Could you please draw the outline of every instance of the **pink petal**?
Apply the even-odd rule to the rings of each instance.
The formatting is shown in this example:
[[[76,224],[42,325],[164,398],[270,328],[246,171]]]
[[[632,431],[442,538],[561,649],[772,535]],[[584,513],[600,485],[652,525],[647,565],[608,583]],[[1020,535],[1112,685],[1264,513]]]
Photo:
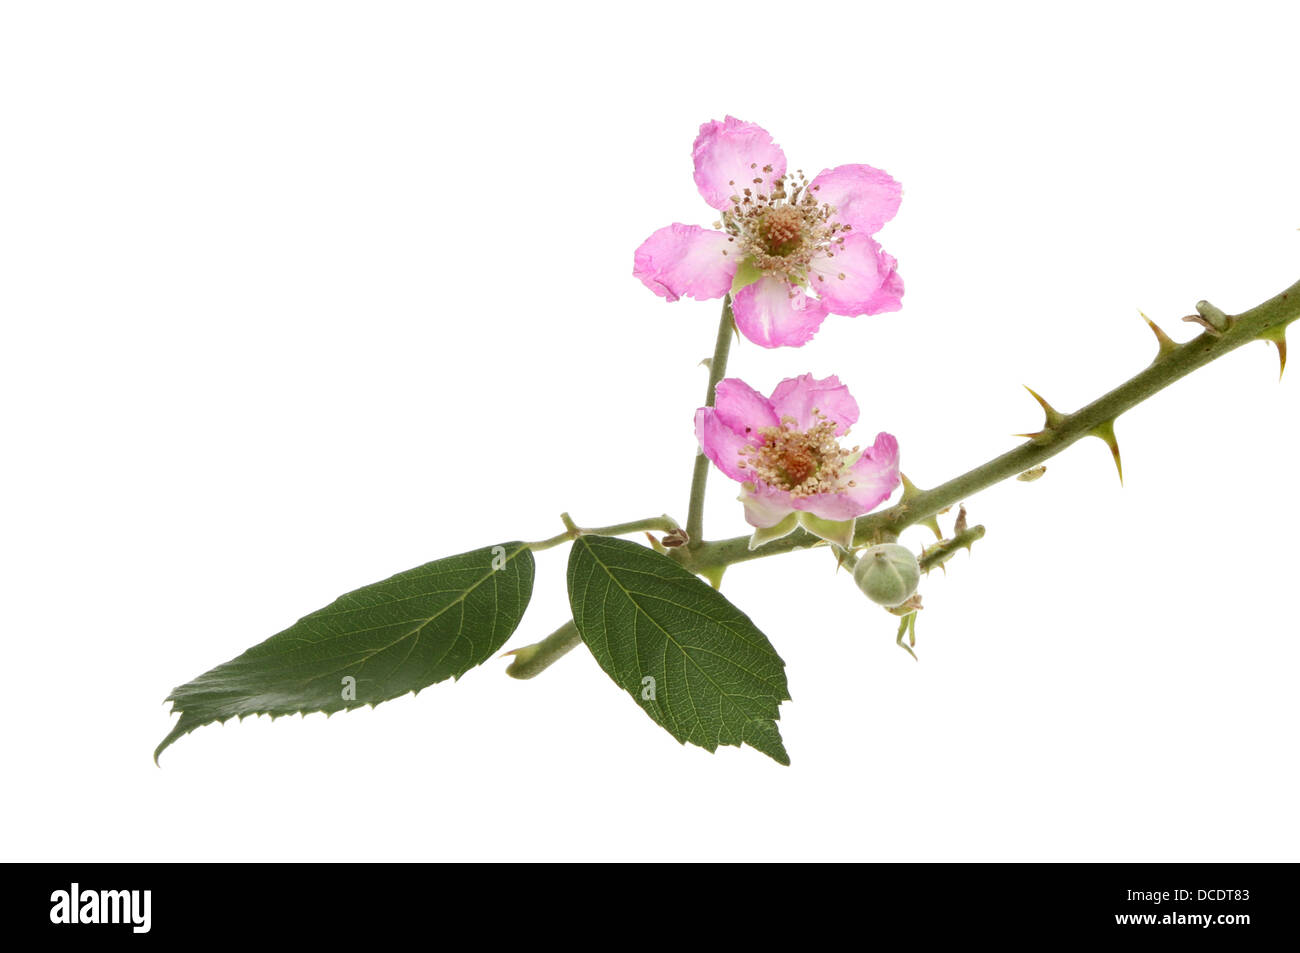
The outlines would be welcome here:
[[[900,483],[899,468],[899,447],[895,437],[887,433],[879,433],[871,447],[865,449],[862,456],[852,468],[852,480],[856,484],[845,493],[859,505],[861,514],[870,511],[886,499]]]
[[[715,407],[718,417],[725,425],[752,443],[761,440],[757,432],[761,427],[779,426],[779,418],[769,400],[737,377],[720,380],[715,391]]]
[[[864,164],[849,164],[822,171],[808,186],[819,201],[835,207],[836,212],[832,219],[852,226],[853,230],[872,235],[896,215],[901,202],[901,185],[887,173]]]
[[[903,281],[896,271],[897,261],[886,252],[881,251],[880,256],[883,263],[887,270],[887,276],[881,287],[869,300],[865,314],[876,314],[901,310],[902,305],[901,298],[904,292],[904,286]]]
[[[744,188],[768,194],[772,182],[786,173],[786,157],[767,132],[756,124],[741,121],[729,116],[723,122],[711,121],[702,125],[693,147],[694,179],[701,194],[709,205],[716,209],[730,209],[732,196],[741,195]],[[754,178],[761,178],[763,183],[754,183]],[[764,171],[769,165],[772,171]]]
[[[751,341],[765,347],[801,346],[811,340],[826,316],[828,310],[820,301],[805,294],[803,289],[773,277],[764,277],[744,288],[733,298],[733,311],[738,329]]]
[[[841,521],[864,515],[884,501],[900,483],[898,443],[889,433],[879,433],[872,447],[867,448],[852,469],[852,479],[856,485],[836,495],[828,493],[792,499],[795,508],[808,511],[825,519]]]
[[[671,302],[685,295],[702,300],[722,297],[730,288],[738,265],[736,257],[725,253],[731,248],[728,236],[724,233],[695,226],[674,223],[653,233],[635,252],[633,274],[655,293]]]
[[[739,482],[749,480],[752,476],[738,467],[742,452],[748,446],[753,445],[753,441],[731,429],[723,422],[714,408],[702,407],[695,412],[695,432],[702,451],[728,477]]]
[[[885,253],[874,239],[864,233],[852,232],[827,255],[814,259],[810,265],[811,279],[810,286],[831,313],[847,315],[873,314],[896,309],[901,306],[901,281],[897,281],[897,295],[883,290],[890,275],[895,273],[896,261]]]
[[[769,528],[780,522],[794,509],[791,496],[787,491],[776,489],[761,483],[756,485],[750,484],[754,489],[744,488],[739,498],[744,505],[746,521],[756,528]]]
[[[810,373],[783,380],[773,392],[770,405],[779,417],[793,417],[799,430],[807,430],[816,422],[812,413],[814,407],[836,424],[836,436],[844,434],[858,419],[859,407],[847,388],[834,375],[820,380],[814,379]]]
[[[816,495],[794,498],[793,503],[797,509],[806,511],[824,519],[839,522],[854,518],[867,512],[846,494],[837,494],[825,493]]]

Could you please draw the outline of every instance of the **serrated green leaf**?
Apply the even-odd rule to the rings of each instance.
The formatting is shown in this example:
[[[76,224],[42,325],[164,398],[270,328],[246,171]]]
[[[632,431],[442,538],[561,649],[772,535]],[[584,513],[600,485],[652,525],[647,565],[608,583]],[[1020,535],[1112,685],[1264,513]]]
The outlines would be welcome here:
[[[330,713],[379,703],[465,673],[490,658],[514,632],[532,595],[534,559],[525,543],[511,542],[437,560],[346,594],[246,652],[175,689],[167,699],[181,718],[155,751],[155,760],[172,742],[201,725],[254,714]]]
[[[568,583],[574,623],[599,664],[620,687],[624,688],[650,717],[682,743],[690,742],[713,752],[720,745],[748,744],[780,763],[790,764],[776,724],[780,702],[789,699],[783,660],[748,617],[714,589],[668,557],[631,542],[608,537],[582,536],[574,542],[568,565]]]

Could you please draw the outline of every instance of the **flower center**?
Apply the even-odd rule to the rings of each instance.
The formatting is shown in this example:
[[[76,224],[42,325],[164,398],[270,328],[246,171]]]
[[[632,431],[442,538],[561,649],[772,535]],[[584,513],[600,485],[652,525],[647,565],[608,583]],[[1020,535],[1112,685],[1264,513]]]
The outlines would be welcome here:
[[[759,218],[757,224],[757,234],[766,252],[774,256],[784,257],[797,249],[802,242],[807,226],[805,217],[797,207],[789,205],[778,205],[767,208]]]
[[[793,176],[794,186],[787,192],[787,178],[768,179],[773,167],[752,165],[753,179],[747,183],[730,182],[738,191],[731,198],[732,206],[714,226],[726,231],[737,245],[740,259],[749,259],[760,274],[801,283],[807,279],[809,265],[814,258],[833,254],[833,247],[844,242],[843,234],[852,227],[832,220],[836,208],[818,200],[801,170]]]
[[[782,417],[780,425],[759,428],[758,433],[763,441],[756,446],[747,446],[742,452],[739,467],[750,471],[757,481],[788,491],[794,496],[808,496],[824,493],[837,493],[855,485],[855,481],[847,478],[851,465],[860,455],[860,447],[844,450],[835,437],[835,424],[814,408],[814,424],[805,431],[797,430],[794,417]]]

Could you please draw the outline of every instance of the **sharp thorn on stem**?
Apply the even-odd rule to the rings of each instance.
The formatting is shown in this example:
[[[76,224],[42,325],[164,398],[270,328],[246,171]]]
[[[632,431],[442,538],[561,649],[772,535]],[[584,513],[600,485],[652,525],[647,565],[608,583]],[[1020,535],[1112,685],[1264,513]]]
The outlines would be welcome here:
[[[1175,342],[1156,324],[1144,313],[1139,310],[1139,313],[1157,339],[1158,345],[1158,351],[1155,361],[1160,360],[1177,349],[1179,345]]]
[[[1040,405],[1044,411],[1046,419],[1046,425],[1045,430],[1053,430],[1060,426],[1065,420],[1065,416],[1056,410],[1040,395],[1025,384],[1025,388]],[[1018,435],[1021,436],[1030,436],[1028,435]]]
[[[1123,487],[1123,477],[1121,456],[1114,430],[1114,420],[1108,420],[1094,427],[1089,434],[1103,440],[1109,447],[1113,456],[1120,482]]]
[[[1276,345],[1279,355],[1279,380],[1281,380],[1285,370],[1287,353],[1286,348],[1286,325],[1267,331],[1261,336],[1263,340],[1269,341]]]

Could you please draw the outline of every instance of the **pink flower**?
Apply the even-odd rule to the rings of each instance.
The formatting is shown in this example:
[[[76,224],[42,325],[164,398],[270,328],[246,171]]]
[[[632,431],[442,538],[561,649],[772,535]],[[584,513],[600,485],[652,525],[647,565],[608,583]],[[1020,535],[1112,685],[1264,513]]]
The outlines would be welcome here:
[[[650,290],[672,302],[685,295],[703,300],[732,293],[734,316],[740,332],[764,347],[801,346],[812,338],[827,314],[860,315],[899,310],[904,289],[893,258],[871,237],[897,213],[902,187],[887,173],[860,163],[824,170],[809,183],[800,171],[788,177],[785,154],[762,127],[729,117],[703,124],[693,146],[696,185],[707,203],[723,213],[712,229],[676,223],[657,230],[635,251],[634,273]]]
[[[758,530],[750,547],[791,532],[798,525],[841,544],[852,539],[853,521],[883,502],[900,482],[898,444],[892,435],[880,432],[870,448],[843,449],[838,441],[858,419],[858,404],[834,375],[819,381],[806,374],[782,381],[767,399],[739,379],[728,378],[718,382],[714,407],[700,407],[695,416],[695,431],[703,452],[725,475],[741,483],[747,521]]]

